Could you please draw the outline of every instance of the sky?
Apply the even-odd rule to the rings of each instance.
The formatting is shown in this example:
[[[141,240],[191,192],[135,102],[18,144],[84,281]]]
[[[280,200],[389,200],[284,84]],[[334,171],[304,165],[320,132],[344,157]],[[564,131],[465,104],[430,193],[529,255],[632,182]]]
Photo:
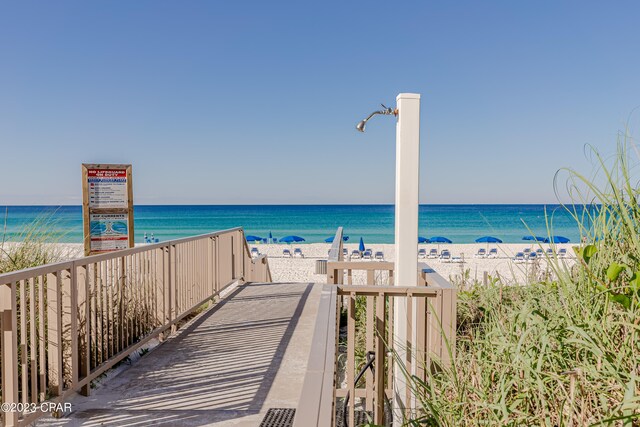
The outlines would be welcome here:
[[[639,2],[537,1],[304,2],[114,1],[0,2],[0,204],[81,204],[81,163],[132,163],[136,204],[261,204],[394,203],[395,125],[391,117],[372,118],[363,135],[355,130],[356,123],[383,104],[394,106],[397,93],[421,93],[420,203],[557,203],[553,182],[556,171],[569,167],[588,174],[593,168],[583,148],[590,144],[606,155],[614,152],[619,130],[640,128],[640,106]]]

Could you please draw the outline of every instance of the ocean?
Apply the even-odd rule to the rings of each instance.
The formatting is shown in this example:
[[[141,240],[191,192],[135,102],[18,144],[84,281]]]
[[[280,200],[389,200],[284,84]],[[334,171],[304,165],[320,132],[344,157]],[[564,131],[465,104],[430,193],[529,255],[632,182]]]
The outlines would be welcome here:
[[[394,205],[176,205],[141,205],[134,208],[135,242],[143,242],[144,232],[162,241],[191,236],[241,226],[247,235],[251,235],[281,237],[291,234],[301,236],[309,243],[322,242],[328,237],[333,235],[338,226],[343,226],[351,241],[358,241],[360,237],[370,243],[394,243]],[[425,237],[444,236],[456,243],[472,243],[479,237],[489,235],[500,238],[506,243],[520,242],[525,234],[548,235],[547,220],[552,223],[552,234],[565,236],[575,242],[579,241],[579,232],[575,220],[560,205],[421,205],[419,212],[419,235]],[[5,240],[16,240],[22,229],[31,222],[44,216],[50,219],[63,236],[60,241],[82,243],[82,214],[80,206],[2,206],[0,214],[5,224]]]

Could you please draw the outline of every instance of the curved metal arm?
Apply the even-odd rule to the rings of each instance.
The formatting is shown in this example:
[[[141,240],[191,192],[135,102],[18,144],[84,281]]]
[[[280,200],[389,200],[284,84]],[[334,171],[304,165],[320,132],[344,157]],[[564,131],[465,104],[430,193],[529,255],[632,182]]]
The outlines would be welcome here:
[[[366,124],[369,119],[376,115],[396,115],[397,117],[398,111],[399,110],[388,107],[387,107],[383,104],[380,105],[384,108],[383,110],[375,111],[372,113],[365,119],[358,123],[359,124],[355,127],[358,131],[363,132]]]

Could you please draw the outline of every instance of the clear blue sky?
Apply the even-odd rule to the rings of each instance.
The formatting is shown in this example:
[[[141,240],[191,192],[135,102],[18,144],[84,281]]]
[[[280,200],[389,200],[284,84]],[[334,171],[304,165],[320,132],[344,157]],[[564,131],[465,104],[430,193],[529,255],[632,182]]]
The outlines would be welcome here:
[[[393,105],[398,92],[422,93],[421,170],[421,202],[426,203],[547,203],[556,201],[552,184],[554,172],[565,165],[589,172],[583,144],[593,144],[607,154],[614,150],[616,135],[640,100],[640,3],[633,1],[593,2],[578,1],[354,2],[183,2],[139,1],[17,1],[0,3],[0,204],[80,204],[80,163],[133,163],[136,203],[260,204],[272,203],[393,203],[395,121],[380,116],[370,123],[365,134],[356,133],[354,125],[382,102]]]

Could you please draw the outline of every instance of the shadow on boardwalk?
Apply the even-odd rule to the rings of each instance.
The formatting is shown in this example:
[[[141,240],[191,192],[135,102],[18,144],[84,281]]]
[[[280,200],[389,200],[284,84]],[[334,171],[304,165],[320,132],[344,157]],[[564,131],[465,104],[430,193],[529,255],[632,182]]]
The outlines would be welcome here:
[[[266,284],[256,283],[240,286],[222,301],[173,338],[145,356],[133,366],[108,382],[89,397],[78,396],[73,402],[73,411],[68,418],[41,420],[43,425],[103,425],[134,426],[158,425],[187,426],[220,425],[258,425],[269,407],[296,407],[308,358],[320,287],[309,284],[275,283]]]

